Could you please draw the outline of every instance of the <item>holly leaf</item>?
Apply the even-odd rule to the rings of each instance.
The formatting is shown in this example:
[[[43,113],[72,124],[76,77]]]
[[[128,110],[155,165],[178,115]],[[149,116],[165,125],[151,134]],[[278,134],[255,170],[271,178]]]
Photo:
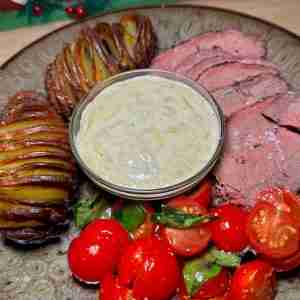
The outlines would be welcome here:
[[[187,213],[175,208],[169,207],[166,205],[162,205],[161,208],[161,212],[156,212],[158,213],[153,214],[152,219],[153,222],[165,225],[168,227],[183,229],[189,228],[200,224],[208,222],[215,218],[216,217],[214,217],[210,215],[195,215]]]

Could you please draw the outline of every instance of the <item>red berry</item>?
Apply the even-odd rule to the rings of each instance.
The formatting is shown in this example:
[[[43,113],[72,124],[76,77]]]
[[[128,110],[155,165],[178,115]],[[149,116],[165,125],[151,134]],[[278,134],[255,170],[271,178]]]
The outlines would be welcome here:
[[[43,13],[43,8],[39,5],[34,5],[32,9],[33,14],[36,16],[41,16]]]
[[[75,12],[74,8],[71,6],[70,7],[66,7],[65,10],[66,14],[71,15],[73,15]]]
[[[85,7],[84,9],[84,6],[79,6],[77,7],[76,8],[76,14],[78,18],[82,18],[88,15],[87,14]]]

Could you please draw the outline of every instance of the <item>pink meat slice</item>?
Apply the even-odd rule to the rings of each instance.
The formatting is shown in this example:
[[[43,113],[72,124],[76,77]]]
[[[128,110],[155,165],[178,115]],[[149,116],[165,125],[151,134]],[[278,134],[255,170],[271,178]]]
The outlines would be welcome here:
[[[214,49],[204,49],[200,50],[186,58],[183,62],[177,65],[174,69],[175,72],[188,76],[189,72],[197,66],[207,61],[213,61],[221,59],[224,62],[237,60],[241,58],[230,54],[225,52],[221,49],[217,48],[212,48]]]
[[[226,118],[228,118],[240,111],[250,106],[267,98],[272,97],[276,97],[279,95],[285,95],[288,91],[288,86],[286,82],[277,75],[267,74],[269,75],[262,75],[255,78],[255,79],[244,82],[238,85],[227,88],[217,90],[212,94],[220,106]]]
[[[235,56],[230,55],[225,53],[226,54],[215,56],[214,56],[204,59],[198,63],[193,65],[192,66],[192,67],[184,72],[184,76],[185,75],[196,82],[202,74],[210,68],[214,67],[218,65],[222,65],[226,63],[236,62],[240,60],[240,58]]]
[[[246,206],[253,206],[255,203],[255,195],[260,191],[270,186],[286,186],[295,192],[300,186],[300,163],[296,163],[300,157],[300,138],[298,134],[290,131],[283,127],[279,127],[262,116],[262,112],[275,100],[272,97],[262,102],[249,107],[233,116],[227,123],[226,132],[226,140],[223,154],[219,163],[213,171],[219,183],[215,191],[217,195]]]
[[[234,56],[254,58],[261,58],[266,56],[266,49],[263,41],[258,36],[248,35],[236,30],[228,30],[220,32],[210,32],[197,36],[170,49],[157,56],[152,62],[152,68],[158,68],[171,71],[174,71],[176,67],[184,62],[188,58],[199,51],[205,49],[209,50],[216,49],[220,49],[229,54]]]
[[[294,93],[290,93],[282,96],[274,100],[271,105],[267,107],[263,114],[277,123],[282,126],[287,126],[296,128],[300,130],[300,96]]]
[[[200,84],[210,91],[210,92],[237,84],[243,81],[249,80],[260,75],[267,74],[273,74],[275,75],[279,73],[278,68],[272,64],[266,61],[262,60],[251,60],[247,59],[238,62],[228,63],[217,66],[210,68],[199,77],[197,81]]]

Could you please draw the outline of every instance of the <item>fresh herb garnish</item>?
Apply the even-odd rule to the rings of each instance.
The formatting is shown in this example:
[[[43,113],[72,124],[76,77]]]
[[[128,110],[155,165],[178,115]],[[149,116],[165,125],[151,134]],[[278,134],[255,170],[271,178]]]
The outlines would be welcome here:
[[[130,232],[132,232],[138,228],[144,222],[146,215],[145,210],[142,204],[127,204],[113,213],[113,216],[121,223],[122,223],[125,228]]]
[[[184,229],[192,227],[197,225],[201,223],[205,223],[210,221],[215,218],[214,217],[210,215],[195,215],[187,213],[175,208],[169,207],[166,205],[162,205],[161,208],[161,212],[156,212],[158,213],[153,214],[152,219],[153,222],[165,225],[169,227],[177,228],[180,229]]]
[[[185,284],[187,291],[190,296],[194,295],[205,282],[214,277],[218,275],[221,271],[223,267],[235,267],[239,266],[241,262],[241,258],[234,254],[225,252],[212,247],[203,255],[199,258],[186,262],[183,269],[183,276]]]
[[[83,228],[89,223],[95,219],[100,218],[110,218],[112,214],[112,210],[107,201],[102,195],[96,194],[90,198],[83,198],[78,201],[74,206],[73,208],[74,214],[75,225],[81,229]]]

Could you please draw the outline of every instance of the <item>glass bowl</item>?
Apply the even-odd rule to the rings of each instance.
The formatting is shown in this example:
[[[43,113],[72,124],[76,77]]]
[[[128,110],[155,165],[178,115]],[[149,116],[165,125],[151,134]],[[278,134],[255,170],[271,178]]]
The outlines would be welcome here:
[[[153,69],[142,69],[138,70],[125,72],[110,78],[102,82],[97,83],[89,93],[76,107],[72,115],[69,129],[70,143],[72,151],[79,165],[83,171],[96,185],[109,192],[121,197],[134,200],[158,200],[173,197],[191,189],[201,181],[211,170],[217,161],[220,155],[224,141],[224,119],[223,114],[219,106],[211,95],[202,87],[195,82],[185,77],[171,72]],[[89,103],[92,102],[99,93],[106,88],[118,82],[145,75],[149,75],[169,79],[186,85],[201,95],[210,105],[217,117],[219,128],[219,138],[217,146],[213,155],[204,167],[199,170],[196,174],[181,182],[169,186],[157,188],[144,189],[124,187],[105,180],[91,170],[82,159],[76,145],[76,137],[79,131],[83,111],[84,111]]]

